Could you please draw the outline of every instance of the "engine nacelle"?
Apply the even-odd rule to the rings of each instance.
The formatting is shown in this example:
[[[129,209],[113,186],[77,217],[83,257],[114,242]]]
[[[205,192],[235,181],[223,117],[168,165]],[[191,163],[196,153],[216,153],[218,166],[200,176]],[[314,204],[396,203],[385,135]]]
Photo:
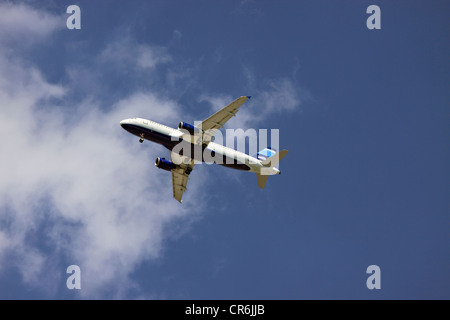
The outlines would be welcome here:
[[[174,169],[176,169],[177,166],[173,163],[170,161],[163,158],[158,157],[155,161],[155,166],[160,169],[167,170],[165,171],[170,171]]]
[[[182,122],[180,122],[178,126],[179,131],[180,130],[184,130],[188,131],[190,135],[194,135],[201,132],[200,131],[200,130],[194,126],[188,123]]]

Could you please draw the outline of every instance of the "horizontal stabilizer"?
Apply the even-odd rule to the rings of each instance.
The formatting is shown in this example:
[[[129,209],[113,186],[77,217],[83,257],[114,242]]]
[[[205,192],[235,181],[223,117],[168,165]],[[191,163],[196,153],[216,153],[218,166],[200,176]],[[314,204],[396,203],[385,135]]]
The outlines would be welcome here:
[[[284,157],[288,152],[288,150],[283,150],[281,151],[261,162],[262,165],[268,167],[273,167],[277,165]]]

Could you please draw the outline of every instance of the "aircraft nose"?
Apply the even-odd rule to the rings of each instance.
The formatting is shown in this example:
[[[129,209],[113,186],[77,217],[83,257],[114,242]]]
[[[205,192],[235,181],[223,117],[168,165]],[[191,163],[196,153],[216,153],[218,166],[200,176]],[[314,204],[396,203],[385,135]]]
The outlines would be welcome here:
[[[129,119],[125,119],[121,121],[120,120],[120,125],[123,126],[121,127],[125,129],[127,125],[131,124],[130,123]]]

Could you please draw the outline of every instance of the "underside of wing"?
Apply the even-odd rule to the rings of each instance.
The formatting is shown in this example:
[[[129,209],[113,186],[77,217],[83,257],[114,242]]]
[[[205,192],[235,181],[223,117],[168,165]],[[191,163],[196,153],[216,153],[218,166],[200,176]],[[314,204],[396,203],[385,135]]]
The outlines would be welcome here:
[[[172,152],[171,155],[171,161],[177,164],[177,168],[172,170],[173,197],[181,203],[183,194],[187,189],[186,189],[189,178],[189,175],[193,169],[195,165],[196,161]]]
[[[223,127],[227,121],[231,119],[238,111],[241,105],[249,99],[250,99],[250,96],[243,96],[238,98],[222,109],[200,123],[196,127],[200,129],[204,132],[203,135],[203,144],[207,144],[210,142],[216,131]]]
[[[172,172],[173,195],[173,197],[181,203],[182,201],[182,197],[185,190],[186,192],[186,188],[189,177],[182,169],[173,169]]]

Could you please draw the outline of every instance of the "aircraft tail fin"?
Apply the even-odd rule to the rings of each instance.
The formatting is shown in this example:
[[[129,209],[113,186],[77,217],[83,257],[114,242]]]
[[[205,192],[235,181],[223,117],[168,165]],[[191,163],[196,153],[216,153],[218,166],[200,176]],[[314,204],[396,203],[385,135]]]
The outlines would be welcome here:
[[[278,153],[274,153],[272,156],[261,161],[261,164],[265,167],[261,168],[261,173],[256,173],[258,185],[259,188],[264,189],[265,186],[267,182],[269,175],[276,174],[280,174],[280,171],[276,168],[272,168],[274,167],[287,155],[288,151],[289,150],[283,150]]]

